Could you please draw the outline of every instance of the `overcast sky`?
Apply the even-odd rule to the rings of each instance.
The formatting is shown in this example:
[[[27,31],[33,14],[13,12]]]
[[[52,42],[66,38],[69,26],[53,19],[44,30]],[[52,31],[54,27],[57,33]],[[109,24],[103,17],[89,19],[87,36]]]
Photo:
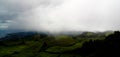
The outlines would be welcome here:
[[[5,30],[3,29],[12,30],[21,30],[38,31],[54,32],[69,31],[98,31],[115,30],[120,30],[120,0],[0,0],[0,30]]]

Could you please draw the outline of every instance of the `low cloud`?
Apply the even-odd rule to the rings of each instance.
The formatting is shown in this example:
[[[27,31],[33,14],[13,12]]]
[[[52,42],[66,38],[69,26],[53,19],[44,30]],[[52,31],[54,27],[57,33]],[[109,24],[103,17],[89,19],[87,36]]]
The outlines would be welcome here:
[[[36,31],[53,32],[57,32],[74,31],[98,31],[115,30],[120,30],[120,1],[118,0],[99,0],[101,1],[95,0],[24,0],[12,0],[8,1],[4,0],[1,2],[0,2],[3,7],[0,7],[0,12],[2,12],[2,14],[0,14],[0,16],[5,15],[3,16],[8,16],[11,18],[1,17],[1,20],[6,19],[6,20],[10,20],[13,22],[6,22],[9,23],[7,30],[8,29],[17,29],[21,30]]]

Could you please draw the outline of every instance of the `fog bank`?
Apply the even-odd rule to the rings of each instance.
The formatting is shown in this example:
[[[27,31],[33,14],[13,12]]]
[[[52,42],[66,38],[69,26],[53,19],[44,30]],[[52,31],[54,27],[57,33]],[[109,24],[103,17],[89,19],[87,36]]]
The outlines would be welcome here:
[[[4,22],[9,25],[5,25],[7,29],[15,29],[22,30],[35,31],[52,32],[57,32],[74,31],[99,31],[116,30],[120,30],[120,1],[118,0],[16,0],[11,0],[9,1],[5,0],[1,0],[0,4],[4,6],[2,7],[0,7],[0,11],[2,14],[0,13],[0,16],[7,16],[10,18],[6,18],[2,17],[1,20],[7,21],[5,20],[10,20],[10,22]],[[0,26],[3,27],[3,26],[4,25]]]

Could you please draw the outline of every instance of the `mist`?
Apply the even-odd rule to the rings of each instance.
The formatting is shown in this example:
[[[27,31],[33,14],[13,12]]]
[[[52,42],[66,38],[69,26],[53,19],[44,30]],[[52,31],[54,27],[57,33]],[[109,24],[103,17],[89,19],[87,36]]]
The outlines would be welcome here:
[[[3,28],[15,30],[17,29],[20,30],[34,31],[51,32],[59,32],[76,31],[99,31],[116,30],[120,30],[120,1],[118,0],[16,0],[18,1],[14,0],[6,1],[8,0],[4,0],[0,3],[3,3],[3,9],[1,6],[0,8],[5,10],[0,10],[1,13],[2,11],[2,16],[4,13],[4,16],[8,16],[8,13],[11,17],[4,19],[0,19],[3,20],[9,20],[9,22],[5,22],[9,25],[5,25],[8,27]]]

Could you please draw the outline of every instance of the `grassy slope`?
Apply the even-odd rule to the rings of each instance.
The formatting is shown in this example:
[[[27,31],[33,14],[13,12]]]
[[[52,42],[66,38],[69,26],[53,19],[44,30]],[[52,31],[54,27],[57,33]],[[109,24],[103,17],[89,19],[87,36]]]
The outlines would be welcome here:
[[[47,40],[49,41],[46,41],[51,44],[55,44],[53,46],[49,46],[49,45],[48,43],[48,47],[46,46],[43,47],[44,43],[44,41],[39,40],[41,41],[29,40],[25,41],[25,44],[18,45],[6,46],[0,46],[0,57],[71,57],[75,56],[77,57],[81,57],[80,55],[72,54],[64,54],[65,53],[63,52],[68,52],[74,50],[78,48],[81,48],[85,41],[86,42],[92,40],[92,41],[97,40],[102,40],[106,39],[103,37],[89,38],[81,38],[77,37],[77,39],[73,39],[72,37],[66,36],[58,36],[60,37],[56,37],[56,40],[55,38],[54,42]],[[41,50],[45,48],[46,48],[45,50]],[[63,53],[63,54],[59,54],[62,53]],[[62,45],[64,46],[61,46]]]

